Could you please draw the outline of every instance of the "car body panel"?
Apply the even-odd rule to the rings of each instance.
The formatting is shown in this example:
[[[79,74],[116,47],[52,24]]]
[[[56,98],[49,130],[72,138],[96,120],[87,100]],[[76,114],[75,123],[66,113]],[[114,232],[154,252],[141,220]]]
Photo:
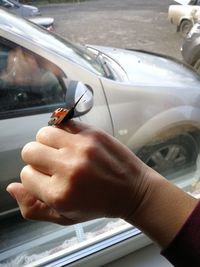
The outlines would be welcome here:
[[[191,121],[194,121],[195,127],[199,127],[198,117],[195,115],[200,113],[200,106],[197,100],[199,97],[199,86],[193,87],[194,98],[188,90],[188,87],[182,88],[167,87],[163,86],[161,91],[159,91],[159,87],[155,86],[134,86],[128,85],[114,84],[104,78],[103,83],[104,88],[106,88],[106,94],[113,121],[115,136],[129,147],[136,152],[141,147],[149,143],[156,139],[155,137],[175,126],[175,124],[191,124]],[[181,94],[177,92],[181,90]],[[148,102],[148,110],[146,108]],[[194,108],[195,104],[197,108]]]
[[[171,57],[155,53],[151,53],[140,50],[127,50],[123,49],[106,47],[96,46],[92,46],[92,47],[105,54],[111,58],[120,65],[126,74],[128,79],[125,82],[136,85],[142,85],[146,86],[149,84],[156,86],[161,83],[165,79],[165,86],[174,87],[174,82],[177,88],[179,86],[184,88],[187,83],[187,86],[198,86],[199,79],[198,75],[194,80],[194,73],[192,69],[190,69],[179,61],[171,58]],[[184,75],[184,80],[182,79]]]

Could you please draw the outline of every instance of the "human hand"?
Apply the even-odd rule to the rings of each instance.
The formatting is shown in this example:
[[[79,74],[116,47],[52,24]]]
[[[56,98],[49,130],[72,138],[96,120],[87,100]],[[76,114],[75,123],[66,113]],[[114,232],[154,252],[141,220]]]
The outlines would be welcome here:
[[[69,121],[62,129],[54,127],[46,127],[41,129],[36,136],[36,142],[29,143],[22,149],[22,157],[27,164],[21,172],[21,183],[10,184],[7,189],[10,194],[16,198],[23,216],[28,219],[42,220],[49,221],[61,224],[72,224],[100,217],[120,217],[126,219],[134,214],[147,193],[151,179],[147,179],[149,171],[149,168],[143,163],[128,149],[106,133],[75,121]]]
[[[162,247],[166,247],[182,226],[196,205],[197,200],[180,189],[143,163],[126,147],[104,132],[74,121],[69,121],[62,128],[50,127],[41,128],[36,137],[36,142],[29,143],[22,149],[22,157],[27,164],[21,172],[21,183],[12,183],[6,189],[17,201],[24,218],[28,219],[48,221],[65,225],[73,224],[101,217],[121,217],[142,230]]]

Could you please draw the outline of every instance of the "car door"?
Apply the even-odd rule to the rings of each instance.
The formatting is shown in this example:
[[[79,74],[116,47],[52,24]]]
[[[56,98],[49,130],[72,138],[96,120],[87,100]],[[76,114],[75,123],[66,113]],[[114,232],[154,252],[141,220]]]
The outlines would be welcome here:
[[[17,206],[16,204],[6,192],[6,186],[11,182],[19,180],[20,171],[24,164],[20,155],[21,148],[27,143],[35,139],[35,135],[40,128],[46,126],[49,120],[51,114],[57,107],[66,107],[66,97],[71,80],[75,80],[80,81],[93,92],[93,107],[88,114],[84,115],[82,119],[85,122],[99,127],[112,134],[112,125],[109,111],[103,90],[100,81],[97,76],[86,70],[73,64],[70,71],[70,64],[64,61],[61,65],[58,59],[57,65],[43,57],[0,36],[0,160],[1,164],[0,185],[1,202],[0,203],[0,216],[5,215]],[[67,69],[70,79],[66,73]]]
[[[47,125],[50,115],[54,109],[65,105],[65,100],[66,88],[63,81],[67,76],[56,65],[37,55],[2,38],[0,40],[0,160],[1,164],[0,183],[0,191],[1,195],[0,208],[0,215],[14,207],[14,203],[5,191],[6,186],[11,182],[19,180],[19,174],[23,164],[20,155],[20,151],[23,145],[27,142],[34,140],[35,135],[39,128]]]

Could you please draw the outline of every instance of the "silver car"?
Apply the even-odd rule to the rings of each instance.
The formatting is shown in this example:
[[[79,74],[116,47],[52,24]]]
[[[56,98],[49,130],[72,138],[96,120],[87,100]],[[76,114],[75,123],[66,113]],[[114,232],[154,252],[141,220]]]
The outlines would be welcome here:
[[[20,2],[13,0],[0,0],[0,7],[4,8],[15,14],[19,15],[23,17],[31,17],[39,15],[41,15],[40,11],[37,7],[29,5],[21,4]]]
[[[16,204],[4,190],[10,182],[19,180],[19,174],[23,164],[20,155],[21,148],[26,143],[34,139],[39,128],[47,125],[51,114],[56,108],[61,107],[71,108],[84,93],[76,108],[75,113],[76,119],[101,128],[115,137],[128,147],[150,166],[171,179],[179,175],[181,171],[191,170],[196,167],[196,161],[199,153],[200,113],[200,78],[194,71],[182,63],[171,58],[139,50],[129,50],[106,47],[99,47],[90,45],[84,46],[76,45],[32,24],[28,21],[10,14],[0,9],[0,160],[1,164],[0,185],[0,215],[5,216],[15,210]]]

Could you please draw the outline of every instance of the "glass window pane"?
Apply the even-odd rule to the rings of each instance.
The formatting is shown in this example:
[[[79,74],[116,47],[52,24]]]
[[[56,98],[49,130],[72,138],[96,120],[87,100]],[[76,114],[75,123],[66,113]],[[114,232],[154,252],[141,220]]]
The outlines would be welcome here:
[[[34,107],[49,105],[65,101],[65,89],[61,83],[61,80],[63,75],[57,66],[43,58],[36,55],[20,47],[15,48],[11,48],[5,45],[1,44],[0,51],[0,112],[15,111],[22,109],[28,109]]]
[[[147,164],[186,191],[198,198],[200,197],[200,160],[199,156],[200,140],[200,103],[199,99],[200,67],[200,59],[191,49],[192,38],[199,34],[199,21],[192,27],[195,20],[190,23],[180,24],[168,13],[176,5],[171,1],[149,0],[144,3],[140,1],[100,0],[57,4],[56,8],[47,4],[41,10],[45,17],[53,17],[55,21],[55,34],[40,27],[21,18],[0,15],[0,160],[1,164],[0,187],[0,267],[21,267],[30,264],[34,266],[66,256],[70,257],[76,251],[80,258],[94,252],[91,248],[95,243],[101,250],[101,242],[131,231],[132,236],[137,236],[140,232],[121,219],[104,218],[70,226],[62,226],[48,223],[23,220],[17,211],[17,205],[4,190],[11,181],[19,181],[19,174],[23,165],[20,154],[22,146],[27,142],[34,140],[38,129],[46,125],[55,106],[64,107],[68,81],[77,80],[92,88],[94,93],[94,105],[90,112],[83,116],[81,120],[109,132],[113,130],[113,134],[118,140],[126,145]],[[106,245],[109,247],[119,241],[117,239]],[[35,19],[36,23],[41,24],[41,20]],[[86,255],[80,253],[87,250]],[[55,58],[50,62],[49,58]]]

